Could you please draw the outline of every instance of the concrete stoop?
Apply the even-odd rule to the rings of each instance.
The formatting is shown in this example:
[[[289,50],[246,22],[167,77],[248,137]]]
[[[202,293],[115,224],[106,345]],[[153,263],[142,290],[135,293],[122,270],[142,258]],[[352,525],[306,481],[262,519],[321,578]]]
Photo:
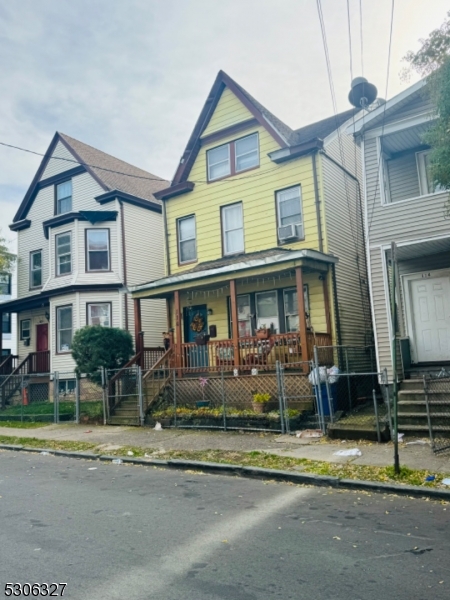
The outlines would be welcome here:
[[[406,433],[410,432],[421,435],[428,435],[429,431],[427,415],[427,406],[423,384],[423,378],[405,380],[401,383],[400,390],[398,394],[398,430]],[[433,430],[450,433],[450,394],[440,391],[430,389],[428,392],[428,401],[433,422]]]

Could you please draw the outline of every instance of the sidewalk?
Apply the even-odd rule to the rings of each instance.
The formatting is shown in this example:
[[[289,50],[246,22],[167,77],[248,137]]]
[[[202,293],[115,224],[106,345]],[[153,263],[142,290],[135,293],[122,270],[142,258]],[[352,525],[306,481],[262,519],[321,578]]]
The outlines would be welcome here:
[[[26,429],[0,427],[0,436],[54,440],[87,442],[101,446],[103,451],[107,451],[108,447],[119,450],[121,446],[134,446],[161,452],[176,450],[192,451],[205,450],[218,450],[242,452],[259,451],[284,456],[337,463],[350,462],[355,465],[388,466],[393,464],[393,445],[351,441],[331,443],[299,439],[294,436],[279,435],[260,433],[219,432],[173,429],[158,431],[152,429],[108,426],[65,425],[50,425],[42,428]],[[416,470],[427,470],[437,473],[450,473],[450,453],[435,456],[429,445],[408,445],[404,443],[399,445],[400,464]],[[359,448],[362,453],[362,457],[341,457],[333,455],[336,450]]]

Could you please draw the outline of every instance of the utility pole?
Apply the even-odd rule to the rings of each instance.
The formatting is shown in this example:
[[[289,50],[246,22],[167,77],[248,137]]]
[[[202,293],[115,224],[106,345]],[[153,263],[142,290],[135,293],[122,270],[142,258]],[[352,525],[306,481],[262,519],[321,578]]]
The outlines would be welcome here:
[[[393,412],[394,434],[394,470],[396,474],[400,473],[399,455],[398,446],[398,400],[397,377],[397,351],[396,326],[397,322],[396,295],[396,243],[392,241],[391,246],[391,301],[392,345],[392,362],[393,384]]]

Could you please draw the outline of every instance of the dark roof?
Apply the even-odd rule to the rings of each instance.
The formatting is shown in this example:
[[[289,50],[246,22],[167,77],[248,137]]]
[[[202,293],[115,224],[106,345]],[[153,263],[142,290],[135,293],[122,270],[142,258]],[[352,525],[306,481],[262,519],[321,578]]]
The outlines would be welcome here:
[[[106,193],[117,191],[139,199],[144,202],[149,200],[152,206],[160,206],[161,202],[152,194],[168,186],[169,182],[150,173],[94,148],[67,135],[56,132],[24,197],[13,220],[14,223],[25,219],[37,193],[41,187],[50,184],[55,177],[42,180],[42,177],[58,143],[62,143],[74,158],[74,162],[67,162],[67,170],[68,176],[74,176],[86,171],[94,178]]]
[[[292,252],[292,250],[278,247],[249,253],[243,253],[231,256],[220,258],[212,261],[208,261],[200,263],[191,269],[182,271],[182,274],[192,272],[196,272],[218,268],[249,260],[266,258],[268,257]]]
[[[228,87],[241,101],[259,122],[277,140],[281,147],[297,146],[315,139],[323,139],[337,129],[347,120],[357,113],[358,109],[351,109],[296,130],[292,129],[266,108],[241,86],[224,72],[220,70],[217,76],[190,137],[170,187],[180,184],[188,179],[189,174],[200,148],[200,139],[210,120],[225,88]]]
[[[74,151],[79,158],[80,162],[92,165],[88,170],[93,172],[102,183],[106,191],[118,190],[137,197],[160,203],[152,194],[168,186],[168,181],[99,150],[91,146],[62,133],[59,133],[60,138],[67,143],[68,149]],[[94,167],[101,167],[100,169]]]
[[[298,129],[293,132],[295,139],[294,143],[297,144],[304,143],[316,138],[323,139],[339,128],[342,125],[353,116],[356,116],[360,109],[354,108],[321,120]]]

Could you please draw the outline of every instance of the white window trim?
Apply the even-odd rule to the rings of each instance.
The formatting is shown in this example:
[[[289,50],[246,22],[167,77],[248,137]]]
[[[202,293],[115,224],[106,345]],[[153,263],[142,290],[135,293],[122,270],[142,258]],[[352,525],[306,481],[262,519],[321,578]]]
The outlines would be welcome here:
[[[245,252],[245,240],[244,227],[243,202],[234,202],[236,203],[226,205],[221,207],[222,225],[223,249],[223,255],[227,256],[239,254]],[[224,214],[226,210],[236,206],[241,206],[241,227],[236,227],[232,229],[225,229],[225,221]],[[226,234],[232,231],[237,231],[242,229],[242,249],[231,251],[231,252],[227,250],[227,238]]]
[[[178,218],[177,221],[177,229],[178,251],[178,262],[180,265],[195,262],[197,261],[197,245],[196,222],[196,215],[187,215],[189,216]],[[188,238],[181,240],[181,235],[180,224],[183,220],[194,219],[194,237]],[[187,260],[182,260],[181,247],[182,242],[190,241],[195,240],[195,258]]]
[[[108,311],[109,327],[112,327],[112,317],[111,302],[93,302],[91,303],[87,303],[87,325],[92,325],[91,320],[91,312],[90,314],[91,307],[96,306],[106,306],[108,307]]]
[[[226,143],[228,144],[223,144],[210,149],[206,153],[207,163],[208,181],[214,181],[221,178],[229,176],[231,173],[231,151],[230,149],[231,143]],[[209,158],[211,152],[218,149],[223,147],[227,147],[228,153],[228,159],[229,171],[226,175],[222,175],[218,177],[211,177],[210,171],[212,169],[210,168],[225,162],[225,159],[211,164]]]
[[[87,272],[92,272],[96,273],[109,272],[111,269],[110,246],[110,232],[109,228],[87,228],[86,231],[86,268]],[[102,231],[106,232],[107,242],[107,247],[108,267],[105,269],[94,269],[90,268],[90,252],[97,252],[94,250],[89,250],[89,232],[97,232]],[[104,250],[100,251],[104,253]]]
[[[31,320],[29,317],[28,319],[24,319],[20,320],[20,340],[22,341],[26,339],[30,339],[31,335]],[[28,329],[29,333],[30,334],[26,337],[25,338],[23,334],[24,326],[23,328],[23,323],[28,321],[29,325]]]
[[[43,279],[42,274],[43,276],[42,254],[42,250],[38,250],[34,251],[30,251],[30,260],[29,285],[30,289],[37,289],[42,287],[43,283]],[[33,256],[37,254],[41,254],[41,265],[40,269],[33,269]],[[37,271],[41,271],[41,283],[38,285],[33,285],[33,273]]]
[[[56,184],[56,214],[58,215],[62,214],[66,214],[72,211],[73,193],[73,186],[72,179],[71,179],[58,183],[60,184]],[[62,185],[67,183],[70,182],[71,186],[71,192],[70,196],[66,196],[62,198],[58,198],[58,188]],[[69,211],[60,212],[59,208],[60,204],[63,200],[67,200],[69,197],[71,200],[71,206]]]
[[[304,217],[303,211],[302,194],[302,187],[300,183],[296,185],[292,186],[280,190],[276,190],[275,194],[277,215],[278,219],[278,228],[282,227],[281,222],[280,205],[279,194],[291,189],[298,188],[300,193],[299,192],[300,215],[300,222],[293,224],[297,227],[300,226],[302,230],[302,235],[297,238],[297,240],[305,239],[305,232],[303,216]]]
[[[55,236],[55,244],[56,266],[56,276],[67,276],[71,274],[73,266],[72,261],[72,231],[62,232]],[[70,252],[60,255],[58,253],[58,238],[64,235],[68,235],[70,239]],[[67,256],[68,254],[70,257],[70,271],[63,273],[60,272],[60,260],[59,260],[61,256]]]
[[[71,347],[67,350],[61,350],[61,346],[60,335],[61,331],[69,331],[69,327],[61,330],[60,325],[60,311],[66,309],[71,308],[71,317],[72,323],[70,329],[72,333],[72,340],[73,338],[73,305],[64,305],[56,307],[56,330],[57,346],[56,350],[57,354],[66,354],[71,352]]]
[[[259,137],[258,132],[246,136],[238,139],[234,141],[235,153],[235,172],[238,173],[252,169],[258,167],[260,163],[259,144]],[[237,166],[238,157],[237,150],[237,143],[244,139],[255,137],[256,141],[257,164],[250,167],[246,167],[242,169],[238,169]],[[240,154],[239,157],[243,157],[247,155],[251,154],[256,150],[251,150],[251,151]]]

